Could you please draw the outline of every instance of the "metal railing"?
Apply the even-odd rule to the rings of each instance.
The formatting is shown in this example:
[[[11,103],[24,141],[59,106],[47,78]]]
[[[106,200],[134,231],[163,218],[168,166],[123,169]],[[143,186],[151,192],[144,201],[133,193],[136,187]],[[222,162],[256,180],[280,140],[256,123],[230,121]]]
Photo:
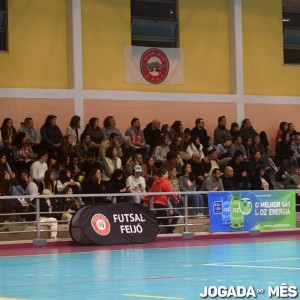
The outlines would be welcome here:
[[[22,198],[27,199],[35,199],[36,210],[35,212],[9,213],[0,213],[0,221],[2,217],[20,216],[35,215],[35,221],[23,221],[10,223],[4,222],[0,222],[0,241],[2,241],[1,236],[14,233],[35,233],[35,237],[33,240],[33,244],[39,246],[47,244],[47,240],[42,238],[41,237],[41,233],[45,232],[49,234],[54,230],[42,228],[44,222],[41,222],[40,201],[41,198],[49,199],[54,198],[54,199],[61,198],[69,198],[71,195],[22,195]],[[183,227],[182,237],[186,239],[194,237],[194,232],[201,232],[201,230],[191,232],[189,227],[194,227],[196,226],[201,227],[209,225],[209,218],[204,215],[202,221],[203,222],[193,222],[194,219],[199,220],[198,216],[189,214],[189,211],[199,208],[208,212],[208,207],[196,207],[188,205],[188,195],[192,195],[196,194],[207,195],[208,192],[204,191],[196,191],[192,192],[176,192],[176,194],[184,197],[184,207],[163,208],[155,209],[151,208],[154,212],[160,210],[175,210],[180,211],[180,216],[171,216],[157,217],[157,219],[169,219],[178,218],[178,220],[182,220],[182,223],[163,225],[159,225],[160,228],[174,227],[176,228]],[[84,202],[84,198],[101,197],[106,197],[113,200],[112,203],[118,205],[118,197],[130,197],[134,195],[144,196],[167,195],[174,195],[174,192],[156,193],[151,193],[141,193],[135,194],[131,193],[103,194],[73,194],[72,197],[75,198],[81,197]],[[13,224],[34,225],[36,229],[28,230],[1,231],[1,227],[6,225],[9,226]],[[0,202],[2,199],[6,200],[19,198],[21,196],[0,196]],[[65,211],[46,212],[49,215],[54,215],[68,213]],[[57,220],[57,224],[69,224],[69,221],[65,220]],[[62,229],[58,227],[58,232],[66,232],[70,229]],[[294,190],[295,193],[300,191]],[[235,191],[240,192],[244,191]]]

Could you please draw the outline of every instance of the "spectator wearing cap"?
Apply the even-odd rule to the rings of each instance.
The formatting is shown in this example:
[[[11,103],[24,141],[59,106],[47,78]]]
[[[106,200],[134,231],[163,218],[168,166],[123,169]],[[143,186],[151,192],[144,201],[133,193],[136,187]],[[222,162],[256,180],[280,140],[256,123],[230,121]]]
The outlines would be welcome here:
[[[133,174],[126,179],[126,187],[129,192],[133,194],[131,198],[132,199],[134,203],[140,203],[142,199],[143,201],[145,197],[137,194],[141,193],[145,193],[146,191],[146,185],[145,180],[142,176],[142,171],[143,173],[142,166],[140,165],[135,165],[133,169]]]
[[[226,122],[227,124],[226,117],[224,116],[220,116],[218,119],[218,125],[216,129],[214,131],[214,145],[222,144],[228,137],[232,138],[232,137],[229,131],[226,127]]]
[[[217,154],[216,150],[214,146],[211,146],[205,150],[204,153],[205,156],[204,157],[201,161],[204,177],[206,178],[207,176],[212,174],[213,169],[218,168],[219,168],[219,162],[217,158]]]

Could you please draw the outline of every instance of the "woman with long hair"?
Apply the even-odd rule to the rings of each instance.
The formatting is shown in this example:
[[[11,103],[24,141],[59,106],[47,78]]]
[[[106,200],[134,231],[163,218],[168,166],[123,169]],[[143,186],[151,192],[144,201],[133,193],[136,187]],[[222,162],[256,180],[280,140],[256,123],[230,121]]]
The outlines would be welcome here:
[[[102,194],[104,191],[104,186],[102,180],[102,174],[100,169],[98,168],[93,168],[89,173],[89,174],[83,185],[83,190],[85,194]],[[84,198],[84,202],[88,205],[90,204],[103,203],[107,203],[106,197],[96,197],[92,196],[94,197],[88,197]]]
[[[13,120],[10,118],[5,118],[3,121],[2,125],[0,129],[1,130],[2,142],[7,141],[11,144],[17,132],[13,125]]]
[[[13,140],[13,153],[15,164],[15,169],[18,170],[25,169],[29,170],[35,156],[31,147],[26,141],[26,134],[23,132],[18,132],[15,136]]]
[[[75,146],[80,140],[81,131],[80,133],[81,123],[80,125],[81,120],[80,116],[75,115],[71,118],[70,122],[69,126],[68,126],[66,131],[66,135],[70,135],[70,136],[72,140],[72,145]]]
[[[50,190],[52,195],[56,193],[56,187],[57,183],[55,179],[55,173],[51,170],[48,169],[45,173],[44,182],[44,189]]]
[[[71,179],[71,173],[68,169],[64,169],[60,171],[58,180],[57,181],[57,189],[58,193],[61,193],[65,187],[66,188],[67,186],[71,187],[74,193],[75,194],[79,194],[81,187],[80,183]]]
[[[179,183],[180,189],[182,191],[196,191],[196,183],[194,174],[192,173],[192,169],[191,165],[188,163],[182,167],[181,177],[180,175],[179,179]],[[192,202],[194,207],[195,207],[195,214],[199,216],[203,216],[202,208],[203,206],[203,199],[202,195],[198,194],[191,194],[193,195],[188,195],[188,203]]]
[[[105,154],[105,156],[103,160],[103,173],[102,175],[103,181],[107,182],[109,181],[112,174],[116,169],[123,169],[122,162],[120,158],[118,156],[118,150],[116,147],[110,146],[106,149]]]

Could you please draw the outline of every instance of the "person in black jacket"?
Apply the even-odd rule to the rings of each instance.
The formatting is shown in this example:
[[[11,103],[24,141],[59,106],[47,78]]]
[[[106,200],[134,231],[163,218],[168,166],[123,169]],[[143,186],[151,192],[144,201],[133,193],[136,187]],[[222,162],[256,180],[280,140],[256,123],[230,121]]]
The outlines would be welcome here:
[[[223,183],[223,187],[225,191],[233,191],[240,190],[240,187],[238,182],[234,174],[233,168],[229,166],[226,166],[224,170],[224,174],[221,177]]]
[[[107,184],[106,188],[106,192],[109,193],[113,194],[114,193],[125,193],[130,191],[126,188],[126,184],[125,181],[123,177],[123,172],[121,169],[117,169],[112,173],[111,178]],[[118,197],[116,197],[116,201],[111,201],[116,203],[120,202],[124,202],[126,201],[126,197],[122,196]]]

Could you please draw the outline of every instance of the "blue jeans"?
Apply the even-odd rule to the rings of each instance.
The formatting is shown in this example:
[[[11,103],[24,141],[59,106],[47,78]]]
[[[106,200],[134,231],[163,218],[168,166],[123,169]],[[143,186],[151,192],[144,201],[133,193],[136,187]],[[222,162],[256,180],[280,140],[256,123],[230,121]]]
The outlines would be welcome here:
[[[203,204],[203,198],[201,194],[195,194],[193,195],[188,195],[188,203],[192,202],[194,207],[195,207],[195,214],[201,213],[204,211],[202,210]]]

